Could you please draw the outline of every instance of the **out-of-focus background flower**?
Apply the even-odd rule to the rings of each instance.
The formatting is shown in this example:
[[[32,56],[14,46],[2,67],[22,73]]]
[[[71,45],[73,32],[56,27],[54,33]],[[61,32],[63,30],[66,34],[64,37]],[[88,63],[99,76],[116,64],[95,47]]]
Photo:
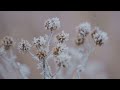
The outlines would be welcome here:
[[[108,78],[113,79],[120,78],[120,46],[119,48],[120,40],[119,36],[120,32],[120,12],[118,11],[0,11],[0,39],[7,35],[11,36],[16,40],[14,41],[18,42],[23,38],[29,41],[30,43],[33,39],[33,37],[37,37],[41,35],[47,34],[50,32],[44,29],[44,23],[48,18],[57,17],[59,18],[61,22],[61,26],[60,30],[62,31],[63,30],[68,33],[70,34],[70,39],[68,42],[69,46],[75,47],[74,42],[74,38],[76,35],[75,31],[75,27],[79,25],[81,23],[86,21],[92,24],[92,26],[98,26],[104,31],[108,33],[109,39],[102,47],[97,47],[95,51],[90,55],[88,64],[85,72],[83,73],[82,74],[82,78]],[[19,54],[17,48],[16,50],[17,47],[14,48],[14,53],[17,54],[17,61],[28,65],[31,70],[31,74],[29,78],[39,79],[41,77],[40,73],[38,69],[36,69],[36,62],[34,62],[29,54],[23,55]],[[60,31],[56,31],[56,33],[58,32]]]

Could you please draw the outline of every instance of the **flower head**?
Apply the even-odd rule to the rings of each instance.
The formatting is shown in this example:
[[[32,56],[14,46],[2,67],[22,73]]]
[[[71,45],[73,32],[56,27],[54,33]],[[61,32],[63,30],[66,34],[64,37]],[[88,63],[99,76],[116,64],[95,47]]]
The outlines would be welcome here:
[[[13,38],[9,36],[5,36],[2,40],[2,42],[1,42],[3,47],[4,47],[5,50],[9,50],[14,44],[14,42]]]
[[[88,35],[91,30],[91,25],[87,22],[85,23],[80,24],[77,28],[77,32],[84,37]]]
[[[60,55],[56,57],[55,61],[60,68],[61,66],[65,68],[66,67],[68,67],[71,57],[71,56],[66,53],[64,53],[60,54]]]
[[[107,33],[102,31],[97,27],[95,27],[94,31],[91,35],[93,39],[96,44],[97,45],[102,46],[100,45],[104,44],[105,41],[109,39],[108,38]]]
[[[76,39],[75,40],[76,45],[79,46],[84,43],[85,39],[84,37],[79,34],[78,34]]]
[[[62,32],[57,35],[56,34],[55,41],[57,41],[59,43],[64,43],[64,42],[69,40],[69,34],[64,32],[63,30]]]
[[[48,39],[48,36],[46,34],[45,37],[39,36],[41,37],[36,38],[35,36],[33,41],[34,47],[35,45],[38,50],[44,47],[45,47],[46,43]]]
[[[67,45],[59,43],[58,43],[56,47],[53,48],[53,55],[57,56],[61,54],[63,52],[69,48],[65,46]]]
[[[27,53],[31,48],[31,44],[26,40],[21,39],[21,42],[19,42],[18,47],[19,52],[23,53]]]
[[[40,59],[38,60],[43,60],[47,57],[48,53],[48,50],[47,49],[44,49],[37,51],[36,56]]]
[[[44,25],[46,30],[48,30],[52,31],[56,30],[60,28],[60,23],[59,18],[55,17],[57,18],[48,19],[45,23],[45,25]]]

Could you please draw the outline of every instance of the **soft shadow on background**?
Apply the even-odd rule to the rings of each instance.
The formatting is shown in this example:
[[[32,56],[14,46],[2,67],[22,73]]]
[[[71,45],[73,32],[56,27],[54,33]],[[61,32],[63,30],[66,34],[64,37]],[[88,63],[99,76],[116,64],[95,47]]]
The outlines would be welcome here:
[[[92,72],[93,69],[92,68],[97,68],[95,67],[94,66],[94,64],[97,63],[96,65],[102,65],[105,67],[99,72],[98,73],[97,69],[95,71],[97,72],[93,74],[90,74],[93,76],[90,78],[109,78],[113,79],[120,78],[120,46],[119,48],[120,40],[119,36],[120,32],[119,28],[120,24],[120,12],[110,11],[65,11],[0,11],[0,39],[4,37],[5,35],[9,35],[15,38],[16,41],[18,41],[22,38],[26,39],[31,42],[32,38],[36,36],[36,37],[40,35],[48,34],[48,30],[47,32],[44,28],[44,24],[45,20],[49,18],[56,17],[60,18],[61,24],[61,30],[65,30],[65,32],[70,33],[70,35],[73,37],[70,37],[70,41],[68,42],[70,46],[74,46],[72,40],[73,42],[73,38],[75,35],[75,27],[81,23],[86,21],[91,23],[93,27],[94,26],[96,25],[98,26],[104,31],[108,33],[109,39],[107,43],[102,47],[99,48],[97,47],[95,52],[91,54],[91,55],[89,58],[88,67],[86,71],[87,72]],[[18,58],[17,60],[28,65],[30,68],[32,72],[30,78],[34,78],[37,79],[41,78],[39,70],[36,69],[36,63],[32,61],[32,58],[28,55],[20,55],[17,50],[18,49],[14,49],[14,53],[16,53]],[[87,77],[82,77],[85,78],[89,78],[89,76],[85,76]],[[104,75],[105,73],[105,77]]]

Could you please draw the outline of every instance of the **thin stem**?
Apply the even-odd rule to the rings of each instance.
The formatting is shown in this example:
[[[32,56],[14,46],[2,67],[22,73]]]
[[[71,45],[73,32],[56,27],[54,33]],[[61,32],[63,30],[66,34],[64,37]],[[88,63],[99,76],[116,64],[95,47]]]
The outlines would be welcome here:
[[[50,76],[51,74],[51,73],[48,67],[48,62],[47,64],[46,59],[43,59],[43,67],[44,75],[44,79],[46,79],[46,68],[47,70],[48,69]],[[52,31],[49,37],[47,46],[49,49],[50,42],[53,35],[53,33]],[[50,52],[49,52],[47,57],[46,58],[49,56]],[[47,68],[45,67],[47,66]]]
[[[53,32],[51,32],[51,33],[48,40],[48,47],[49,47],[51,39],[53,35]]]
[[[46,66],[49,72],[49,75],[52,76],[52,73],[50,69],[47,61],[46,62]]]
[[[88,42],[86,46],[85,44],[85,48],[89,50],[88,51],[84,53],[87,53],[82,57],[84,58],[82,64],[81,64],[84,69],[87,65],[88,59],[88,58],[90,55],[95,49],[95,47],[91,44]],[[77,75],[80,80],[80,75],[81,71],[77,71]]]
[[[77,71],[77,74],[79,80],[80,78],[80,72]]]
[[[56,76],[59,72],[61,69],[61,67],[59,67],[56,72],[52,75],[52,78]]]
[[[46,70],[45,65],[45,59],[43,59],[43,67],[44,75],[44,79],[46,79],[46,71],[45,68]]]
[[[35,60],[40,62],[40,61],[34,54],[29,51],[29,53],[32,57],[34,60],[35,58]]]

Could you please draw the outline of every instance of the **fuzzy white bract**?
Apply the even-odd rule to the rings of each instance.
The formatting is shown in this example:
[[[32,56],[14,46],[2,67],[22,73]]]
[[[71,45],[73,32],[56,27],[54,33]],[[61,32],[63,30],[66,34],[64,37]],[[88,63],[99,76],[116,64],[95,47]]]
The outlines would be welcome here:
[[[64,42],[69,40],[69,34],[64,32],[63,30],[62,32],[56,35],[55,38],[55,42],[60,43],[64,43]]]
[[[26,40],[21,39],[21,42],[18,43],[18,48],[19,52],[24,54],[25,53],[29,52],[30,48],[31,50],[32,45]]]
[[[48,35],[43,36],[45,37],[39,36],[38,38],[34,37],[33,42],[34,45],[38,50],[45,47],[46,43],[48,40]]]
[[[46,30],[55,31],[53,30],[58,30],[60,27],[60,23],[59,18],[55,17],[57,18],[52,18],[47,20],[44,25]]]
[[[56,56],[60,55],[60,54],[68,49],[69,48],[65,45],[67,44],[63,44],[59,43],[53,48],[53,55]]]
[[[108,36],[106,32],[104,32],[97,27],[95,27],[93,34],[92,32],[92,37],[94,40],[96,44],[96,45],[100,45],[100,46],[105,43],[106,40],[108,40]]]
[[[44,48],[42,49],[37,51],[36,56],[37,56],[39,60],[43,60],[47,57],[49,50],[48,48]]]
[[[83,37],[87,36],[87,33],[88,35],[91,30],[91,25],[87,22],[81,24],[76,28],[77,32],[81,35],[83,35]]]

